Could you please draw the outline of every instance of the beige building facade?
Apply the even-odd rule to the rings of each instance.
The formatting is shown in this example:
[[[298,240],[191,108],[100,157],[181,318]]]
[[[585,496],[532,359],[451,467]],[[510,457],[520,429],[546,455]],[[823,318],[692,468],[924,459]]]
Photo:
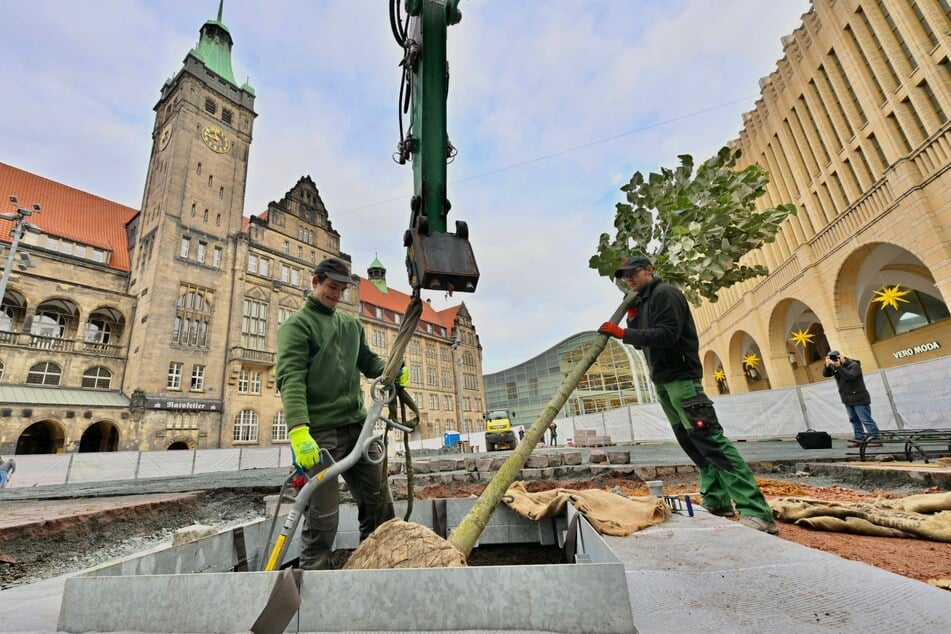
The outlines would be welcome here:
[[[745,164],[758,163],[772,174],[761,207],[793,202],[799,210],[782,224],[775,241],[745,256],[746,262],[766,265],[771,273],[720,292],[718,303],[706,303],[696,312],[707,388],[714,393],[750,391],[819,382],[825,354],[832,348],[861,361],[866,371],[946,356],[951,349],[951,198],[951,7],[947,0],[814,0],[800,27],[784,40],[784,56],[773,73],[761,80],[761,95],[733,146],[743,149]]]
[[[0,454],[184,449],[259,446],[287,443],[287,431],[275,374],[277,328],[293,312],[302,307],[311,289],[313,267],[329,255],[349,260],[313,180],[306,175],[261,214],[244,217],[244,199],[255,112],[253,87],[236,84],[231,67],[232,37],[220,17],[202,25],[199,43],[188,53],[181,69],[163,84],[153,127],[153,141],[140,212],[0,163],[0,193],[43,206],[18,246],[19,261],[30,263],[12,274],[0,304]],[[438,312],[428,307],[405,360],[414,372],[411,387],[423,412],[421,432],[427,438],[464,424],[479,429],[484,401],[481,346],[464,304]],[[410,297],[354,276],[354,284],[337,308],[360,319],[376,352],[386,356]],[[4,239],[14,223],[0,219]]]

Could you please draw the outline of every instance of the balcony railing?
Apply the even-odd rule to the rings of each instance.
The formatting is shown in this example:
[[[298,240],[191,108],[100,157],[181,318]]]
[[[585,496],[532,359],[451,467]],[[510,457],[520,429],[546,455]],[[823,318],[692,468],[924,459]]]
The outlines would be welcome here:
[[[240,361],[249,362],[267,365],[274,365],[276,356],[275,352],[257,350],[240,347],[232,347],[229,361]]]
[[[56,337],[9,331],[0,331],[0,346],[20,347],[61,352],[77,352],[90,355],[111,357],[116,358],[122,357],[123,350],[122,346]]]

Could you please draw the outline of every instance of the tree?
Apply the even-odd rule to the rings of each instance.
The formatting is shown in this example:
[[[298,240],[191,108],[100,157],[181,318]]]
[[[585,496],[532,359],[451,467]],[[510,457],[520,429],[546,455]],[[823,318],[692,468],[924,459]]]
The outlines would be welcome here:
[[[723,147],[715,156],[702,163],[694,175],[694,161],[691,155],[680,155],[681,166],[675,169],[662,168],[659,173],[651,173],[645,178],[641,172],[635,172],[629,183],[620,189],[626,193],[627,202],[617,203],[614,225],[617,233],[613,240],[606,232],[600,236],[597,254],[591,257],[588,265],[609,278],[625,257],[632,253],[641,253],[649,256],[658,275],[666,281],[680,287],[690,302],[699,304],[702,296],[711,302],[717,302],[717,291],[748,279],[769,274],[766,266],[739,264],[740,258],[748,252],[774,240],[780,224],[797,209],[794,204],[783,204],[757,212],[754,203],[764,192],[770,176],[760,166],[753,164],[741,170],[735,169],[742,150]]]

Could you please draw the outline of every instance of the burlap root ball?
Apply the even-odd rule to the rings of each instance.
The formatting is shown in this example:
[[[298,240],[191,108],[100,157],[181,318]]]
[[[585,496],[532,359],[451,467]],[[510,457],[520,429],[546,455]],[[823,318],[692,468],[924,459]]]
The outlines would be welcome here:
[[[427,527],[395,518],[382,524],[353,552],[343,569],[435,568],[446,567],[466,567],[465,557],[454,547]]]

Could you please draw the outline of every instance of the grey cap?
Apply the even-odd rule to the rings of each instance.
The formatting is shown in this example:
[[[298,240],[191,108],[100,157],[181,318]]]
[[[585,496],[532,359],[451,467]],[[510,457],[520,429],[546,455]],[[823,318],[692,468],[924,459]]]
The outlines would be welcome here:
[[[356,284],[351,275],[349,264],[339,258],[329,257],[320,262],[314,269],[314,274],[319,275],[323,274],[336,281],[351,284]]]

